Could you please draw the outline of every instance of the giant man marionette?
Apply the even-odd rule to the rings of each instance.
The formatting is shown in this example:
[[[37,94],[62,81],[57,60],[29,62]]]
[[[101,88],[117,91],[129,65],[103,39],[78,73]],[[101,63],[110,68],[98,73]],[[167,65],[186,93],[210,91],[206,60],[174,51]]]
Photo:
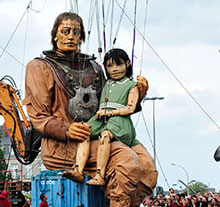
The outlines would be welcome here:
[[[88,160],[84,169],[84,173],[88,173],[94,178],[96,171],[97,150],[98,140],[90,141],[90,125],[85,122],[96,112],[99,102],[100,94],[105,82],[104,76],[100,66],[95,62],[93,57],[80,53],[79,46],[85,38],[83,23],[81,18],[77,14],[66,12],[61,14],[56,18],[53,28],[51,32],[53,49],[52,51],[44,51],[45,58],[36,58],[28,63],[26,71],[26,96],[23,102],[26,106],[28,114],[35,128],[41,132],[43,136],[41,144],[41,154],[43,162],[47,169],[53,170],[60,169],[66,170],[75,168],[76,164],[76,154],[78,144],[85,140],[90,142],[90,152]],[[107,164],[104,178],[106,183],[103,188],[105,194],[110,200],[110,207],[117,206],[121,207],[138,206],[146,195],[151,193],[156,184],[157,178],[157,173],[151,156],[141,144],[129,147],[121,142],[113,141],[111,145],[109,160]],[[148,86],[145,78],[139,77],[138,82],[140,101],[146,93]]]

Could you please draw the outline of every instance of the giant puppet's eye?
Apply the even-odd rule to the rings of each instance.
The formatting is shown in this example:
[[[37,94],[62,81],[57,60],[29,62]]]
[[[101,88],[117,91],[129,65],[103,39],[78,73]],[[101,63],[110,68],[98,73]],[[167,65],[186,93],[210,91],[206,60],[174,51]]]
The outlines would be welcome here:
[[[61,34],[67,35],[71,32],[70,31],[69,29],[66,29],[61,31],[63,33]]]
[[[80,29],[78,28],[74,28],[73,30],[73,34],[77,36],[81,35],[80,34]]]

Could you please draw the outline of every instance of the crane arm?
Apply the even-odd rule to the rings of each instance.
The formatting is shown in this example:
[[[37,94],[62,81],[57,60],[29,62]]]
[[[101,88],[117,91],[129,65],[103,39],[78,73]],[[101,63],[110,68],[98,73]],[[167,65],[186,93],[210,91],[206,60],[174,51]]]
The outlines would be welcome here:
[[[9,84],[5,83],[1,78],[0,83],[0,115],[4,116],[5,124],[7,129],[7,133],[9,134],[12,145],[15,155],[19,162],[23,164],[28,164],[32,163],[38,154],[40,146],[41,138],[41,134],[33,128],[31,122],[27,120],[27,119],[19,101],[18,97],[16,94],[17,90]]]

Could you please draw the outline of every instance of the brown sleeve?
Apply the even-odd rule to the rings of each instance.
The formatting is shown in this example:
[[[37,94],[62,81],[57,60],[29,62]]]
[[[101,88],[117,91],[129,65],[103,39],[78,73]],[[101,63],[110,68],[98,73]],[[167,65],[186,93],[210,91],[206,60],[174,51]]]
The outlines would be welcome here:
[[[66,129],[69,124],[64,122],[53,116],[52,109],[52,105],[54,93],[54,87],[55,83],[52,71],[49,68],[47,64],[39,60],[34,60],[30,61],[26,68],[25,89],[25,99],[23,102],[26,106],[27,111],[30,119],[34,127],[38,130],[45,136],[61,140],[65,140],[65,133]]]

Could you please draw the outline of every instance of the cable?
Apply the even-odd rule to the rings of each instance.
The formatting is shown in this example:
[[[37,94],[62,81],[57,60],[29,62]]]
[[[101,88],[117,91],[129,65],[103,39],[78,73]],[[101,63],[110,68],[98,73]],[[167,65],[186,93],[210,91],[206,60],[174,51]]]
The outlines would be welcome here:
[[[151,45],[145,38],[137,27],[136,28],[137,31],[147,44],[152,51],[157,57],[165,67],[171,74],[174,78],[182,87],[185,91],[192,99],[197,105],[206,115],[214,124],[220,131],[220,127],[208,113],[199,103],[186,88],[177,77],[171,70],[165,62],[159,55],[156,51]],[[118,0],[115,0],[117,4],[125,14],[128,19],[133,26],[133,23],[129,16],[128,16],[122,8],[117,1]]]
[[[31,7],[29,9],[34,12],[39,13],[43,12],[44,9],[46,4],[47,0],[45,0],[43,5],[41,9],[42,10],[36,10],[32,8],[32,4]]]
[[[134,49],[135,45],[136,33],[136,16],[137,4],[137,0],[135,0],[134,15],[133,31],[133,42],[132,49],[131,64],[133,70],[134,60]]]
[[[112,2],[111,18],[110,27],[110,34],[109,38],[110,36],[109,40],[109,44],[110,48],[108,49],[111,49],[112,41],[112,37],[113,23],[114,7],[114,0],[111,0]]]
[[[163,175],[165,181],[168,187],[169,190],[170,186],[164,172],[158,156],[157,153],[155,153],[156,159],[159,165],[159,167]],[[145,126],[150,140],[152,147],[153,149],[154,147],[154,143],[153,145],[152,139],[147,126],[146,121],[142,110],[141,112],[144,123]]]
[[[88,20],[88,35],[87,40],[86,49],[85,53],[88,54],[89,52],[89,45],[91,32],[93,20],[95,11],[95,4],[93,2],[95,1],[91,0],[90,3],[89,17]]]
[[[144,25],[143,36],[145,37],[146,26],[147,22],[147,18],[148,4],[148,0],[146,0],[145,15],[144,21]],[[140,67],[140,71],[139,75],[143,74],[142,73],[143,58],[144,50],[144,37],[142,40],[142,47],[141,54]]]
[[[106,52],[106,39],[105,26],[106,28],[105,19],[105,14],[104,9],[105,11],[104,4],[104,0],[102,0],[102,10],[103,24],[103,37],[104,51],[104,55]]]
[[[30,8],[31,2],[32,1],[30,1],[26,9],[25,8],[25,12],[23,14],[16,27],[9,39],[1,54],[0,57],[1,58],[4,53],[6,49],[13,37],[21,22],[28,9]]]
[[[25,67],[25,65],[15,57],[11,54],[5,49],[5,52],[17,62],[22,66]],[[0,48],[4,50],[4,49],[0,44]]]
[[[96,9],[96,16],[97,28],[98,42],[99,48],[98,49],[100,60],[101,58],[101,51],[102,53],[101,42],[100,29],[100,25],[99,18],[100,20],[99,15],[99,13],[98,0],[95,1]]]
[[[27,11],[27,19],[25,31],[25,37],[24,44],[23,55],[23,59],[22,63],[24,64],[21,64],[24,65],[25,55],[26,48],[27,38],[28,29],[29,15],[29,11]],[[24,67],[22,66],[21,69],[20,85],[20,88],[22,88],[23,71]]]
[[[113,49],[116,42],[117,37],[121,23],[122,19],[124,13],[127,14],[124,12],[127,0],[124,0],[123,8],[119,7],[122,9],[122,13],[121,13],[120,17],[116,31],[115,36],[113,41],[113,45],[112,47]],[[118,5],[117,1],[116,2]]]

